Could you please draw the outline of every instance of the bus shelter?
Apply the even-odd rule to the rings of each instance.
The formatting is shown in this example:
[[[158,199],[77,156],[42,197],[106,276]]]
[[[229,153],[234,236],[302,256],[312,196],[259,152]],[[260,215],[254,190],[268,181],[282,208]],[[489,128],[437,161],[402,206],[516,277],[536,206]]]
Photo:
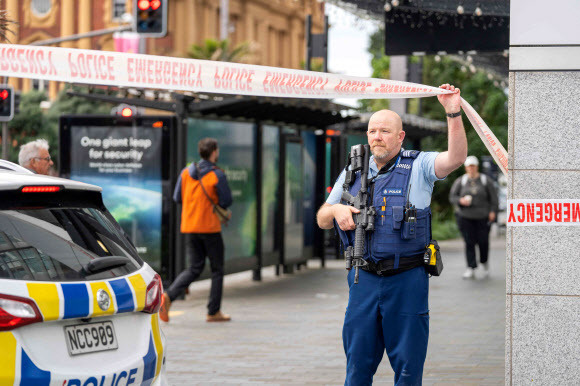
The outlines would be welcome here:
[[[130,116],[62,116],[60,128],[61,175],[102,185],[105,203],[148,262],[161,273],[168,284],[187,264],[183,237],[180,232],[180,206],[172,201],[173,190],[178,177],[185,165],[198,160],[197,142],[204,137],[216,137],[220,147],[219,166],[225,171],[233,194],[232,219],[222,230],[226,248],[226,274],[253,269],[253,279],[260,280],[262,267],[274,266],[277,273],[291,273],[312,258],[321,258],[324,265],[324,234],[316,225],[315,214],[325,197],[327,127],[351,121],[355,117],[346,113],[346,107],[323,100],[288,99],[259,97],[219,96],[171,94],[171,100],[148,99],[142,96],[130,98],[94,93],[69,92],[69,94],[116,104],[124,104],[145,108],[150,114]],[[114,148],[121,156],[127,156],[130,160],[118,166],[93,157]],[[136,173],[128,173],[132,167]],[[93,142],[100,137],[101,143]]]

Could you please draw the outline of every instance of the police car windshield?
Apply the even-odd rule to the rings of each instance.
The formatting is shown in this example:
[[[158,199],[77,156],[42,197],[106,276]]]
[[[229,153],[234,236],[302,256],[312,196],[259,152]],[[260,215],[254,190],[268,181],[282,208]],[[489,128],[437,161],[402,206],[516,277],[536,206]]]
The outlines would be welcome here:
[[[34,281],[66,281],[99,280],[126,275],[139,269],[143,263],[130,243],[109,213],[91,207],[75,208],[45,208],[32,209],[0,210],[0,278]],[[125,256],[129,262],[124,266],[93,274],[84,269],[88,262],[104,256]]]

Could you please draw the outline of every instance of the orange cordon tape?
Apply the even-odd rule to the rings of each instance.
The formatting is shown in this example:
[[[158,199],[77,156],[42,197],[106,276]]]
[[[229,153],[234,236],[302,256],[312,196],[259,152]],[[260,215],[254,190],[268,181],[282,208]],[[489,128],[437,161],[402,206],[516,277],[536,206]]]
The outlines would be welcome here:
[[[449,93],[439,88],[406,82],[323,73],[244,64],[115,52],[48,47],[0,44],[0,75],[14,77],[51,80],[73,83],[93,84],[128,87],[259,96],[327,99],[340,98],[383,99],[426,97]],[[462,99],[462,106],[472,124],[503,172],[507,175],[507,153],[495,136],[475,111],[466,101]]]
[[[507,226],[556,226],[560,225],[567,226],[580,226],[580,200],[575,200],[553,199],[549,200],[545,199],[522,199],[520,200],[508,200],[508,215]]]

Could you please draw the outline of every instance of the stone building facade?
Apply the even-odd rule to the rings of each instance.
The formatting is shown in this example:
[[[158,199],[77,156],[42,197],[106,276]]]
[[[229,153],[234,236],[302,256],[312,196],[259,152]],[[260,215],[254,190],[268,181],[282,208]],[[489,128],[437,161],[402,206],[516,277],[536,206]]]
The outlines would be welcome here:
[[[308,14],[312,15],[314,33],[322,32],[324,16],[324,4],[318,0],[229,0],[229,39],[235,45],[246,41],[251,43],[252,53],[243,60],[247,63],[299,69],[305,57],[305,19]],[[132,11],[134,0],[0,0],[0,9],[8,11],[8,18],[18,23],[11,27],[14,33],[10,38],[10,44],[27,44],[48,39],[116,27],[123,25],[121,15]],[[206,38],[220,39],[220,0],[167,0],[168,4],[168,32],[165,38],[146,38],[145,49],[146,54],[185,57],[191,44],[202,44]],[[60,43],[60,47],[114,51],[114,42],[112,34]],[[65,86],[57,82],[39,82],[29,79],[13,79],[8,82],[14,87],[25,92],[33,88],[47,89],[51,100]]]

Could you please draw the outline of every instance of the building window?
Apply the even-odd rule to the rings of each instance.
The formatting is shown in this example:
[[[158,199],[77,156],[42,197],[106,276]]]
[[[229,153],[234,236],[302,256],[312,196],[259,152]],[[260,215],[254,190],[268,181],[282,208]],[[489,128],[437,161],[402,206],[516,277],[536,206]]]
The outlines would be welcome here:
[[[115,20],[120,20],[122,19],[122,15],[126,13],[126,0],[112,0],[112,13],[113,11],[112,19]]]
[[[31,0],[31,6],[33,13],[37,16],[44,16],[48,14],[51,10],[52,8],[52,0]]]
[[[40,79],[32,79],[32,89],[40,91],[44,91],[45,89],[45,82],[47,81]]]

